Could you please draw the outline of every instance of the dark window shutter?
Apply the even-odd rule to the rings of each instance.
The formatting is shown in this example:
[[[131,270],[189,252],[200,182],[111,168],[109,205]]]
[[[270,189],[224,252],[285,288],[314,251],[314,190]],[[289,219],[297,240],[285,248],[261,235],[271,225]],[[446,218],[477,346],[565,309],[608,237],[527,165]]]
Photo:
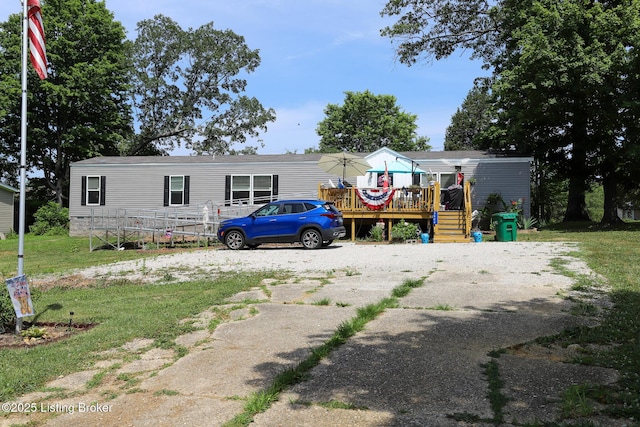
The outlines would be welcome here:
[[[273,175],[272,180],[272,198],[273,200],[277,200],[278,198],[278,184],[279,178],[278,180],[278,175]]]
[[[189,199],[190,187],[190,176],[184,176],[184,197],[183,202],[186,206],[190,203]]]
[[[86,176],[82,176],[81,179],[81,204],[82,206],[86,206],[86,194],[87,178]]]
[[[101,176],[100,181],[101,185],[100,192],[100,205],[103,206],[106,204],[106,176]]]
[[[224,196],[225,206],[230,206],[231,204],[231,178],[230,174],[225,176],[225,181]]]
[[[164,176],[164,206],[169,206],[169,176]]]

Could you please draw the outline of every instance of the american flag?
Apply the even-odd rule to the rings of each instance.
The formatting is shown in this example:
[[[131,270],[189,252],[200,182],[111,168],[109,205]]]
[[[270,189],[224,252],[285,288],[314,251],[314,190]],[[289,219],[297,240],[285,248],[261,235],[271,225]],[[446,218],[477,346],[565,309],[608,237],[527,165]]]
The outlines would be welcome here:
[[[386,192],[389,188],[389,176],[388,169],[386,161],[385,162],[385,168],[383,180],[383,191]]]
[[[27,7],[28,5],[28,13],[29,28],[28,33],[30,48],[30,59],[41,80],[47,78],[47,63],[43,24],[40,9],[40,0],[28,0]]]

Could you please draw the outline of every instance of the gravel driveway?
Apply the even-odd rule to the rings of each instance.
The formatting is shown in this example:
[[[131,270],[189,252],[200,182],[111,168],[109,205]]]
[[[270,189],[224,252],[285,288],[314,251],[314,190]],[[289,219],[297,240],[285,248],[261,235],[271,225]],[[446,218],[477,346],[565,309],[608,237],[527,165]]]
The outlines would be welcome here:
[[[310,273],[315,274],[332,271],[346,271],[366,277],[374,277],[378,280],[386,278],[393,281],[402,272],[424,273],[436,268],[442,263],[454,262],[467,270],[501,272],[508,273],[513,263],[524,263],[531,272],[550,271],[549,263],[552,258],[564,258],[570,269],[579,272],[588,272],[587,265],[567,254],[576,250],[576,245],[563,243],[517,242],[492,242],[460,244],[363,244],[339,241],[327,248],[315,250],[306,250],[297,245],[290,244],[262,246],[254,250],[231,251],[225,248],[214,248],[192,252],[160,256],[143,260],[130,261],[87,269],[77,272],[89,278],[96,278],[126,275],[129,279],[158,280],[168,273],[180,279],[196,278],[200,276],[209,276],[217,272],[283,270],[295,273]]]

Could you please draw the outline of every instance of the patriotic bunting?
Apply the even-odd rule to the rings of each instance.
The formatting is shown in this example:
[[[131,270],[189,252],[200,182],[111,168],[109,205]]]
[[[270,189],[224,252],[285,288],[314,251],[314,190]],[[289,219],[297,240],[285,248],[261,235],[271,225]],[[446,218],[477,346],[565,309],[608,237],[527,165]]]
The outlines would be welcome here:
[[[385,190],[375,189],[360,189],[356,189],[356,193],[365,206],[372,210],[377,210],[381,209],[390,203],[393,197],[394,192],[393,188]]]

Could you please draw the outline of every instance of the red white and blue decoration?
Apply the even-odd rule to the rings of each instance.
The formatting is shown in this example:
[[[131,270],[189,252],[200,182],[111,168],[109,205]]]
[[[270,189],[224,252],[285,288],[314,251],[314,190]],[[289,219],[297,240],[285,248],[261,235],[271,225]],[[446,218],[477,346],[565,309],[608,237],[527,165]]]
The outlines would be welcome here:
[[[356,189],[356,193],[365,206],[372,210],[377,210],[381,209],[390,203],[393,197],[394,192],[394,188],[389,188],[385,190],[381,189],[361,189]]]

